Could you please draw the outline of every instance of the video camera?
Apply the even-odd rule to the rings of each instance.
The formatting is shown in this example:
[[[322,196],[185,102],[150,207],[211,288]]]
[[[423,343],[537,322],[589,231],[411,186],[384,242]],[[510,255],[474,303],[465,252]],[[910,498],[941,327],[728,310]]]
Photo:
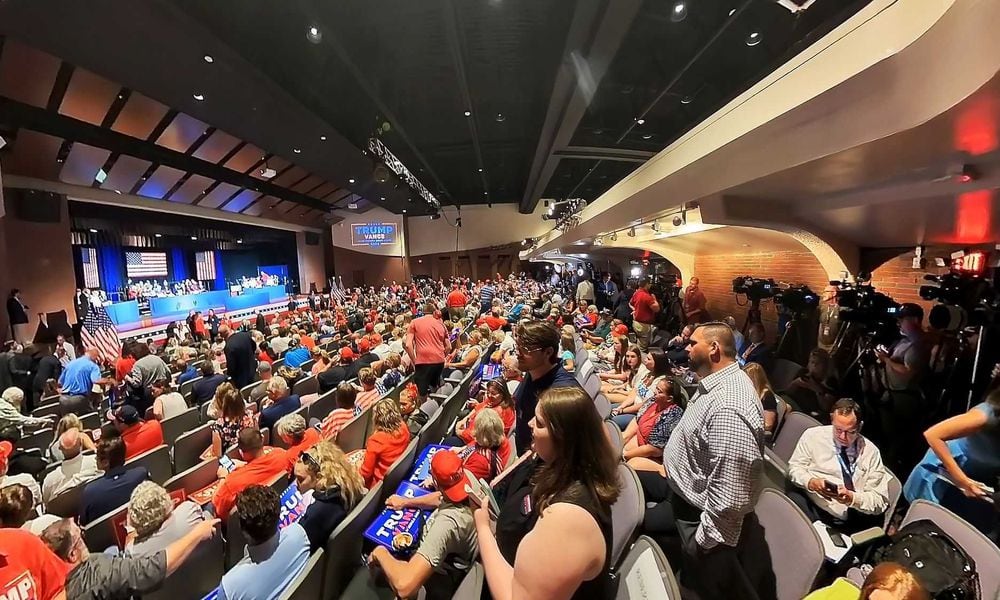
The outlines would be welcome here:
[[[901,306],[889,296],[877,291],[870,282],[871,274],[861,272],[853,283],[847,280],[830,281],[830,285],[837,288],[836,302],[840,308],[839,317],[842,322],[856,324],[869,339],[875,342],[887,345],[899,337],[897,318]]]
[[[779,288],[773,279],[767,279],[757,278],[750,276],[741,276],[734,279],[732,283],[732,289],[734,294],[745,294],[750,301],[758,301],[768,299],[776,296],[779,292]]]
[[[948,272],[943,275],[925,275],[924,279],[936,285],[922,285],[918,291],[921,298],[938,302],[930,311],[928,322],[936,330],[955,332],[970,326],[976,327],[993,323],[998,309],[1000,309],[1000,298],[989,280],[978,274]]]
[[[779,291],[774,295],[775,302],[782,305],[791,312],[799,314],[803,314],[808,313],[817,308],[819,303],[819,296],[804,284],[777,290]]]

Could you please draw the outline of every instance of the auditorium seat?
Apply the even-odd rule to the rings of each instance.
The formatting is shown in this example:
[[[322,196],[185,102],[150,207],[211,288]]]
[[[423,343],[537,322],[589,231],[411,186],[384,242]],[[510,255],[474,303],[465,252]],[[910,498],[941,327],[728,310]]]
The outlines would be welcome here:
[[[214,482],[218,479],[217,475],[219,464],[219,459],[209,459],[198,464],[168,479],[164,484],[164,488],[169,492],[173,492],[179,490],[183,490],[187,495],[206,487]]]
[[[622,432],[618,425],[614,422],[609,420],[605,420],[604,423],[605,428],[608,433],[611,444],[617,456],[621,454],[623,446],[623,437]]]
[[[170,446],[184,433],[196,429],[199,425],[199,408],[193,407],[180,414],[160,422],[163,433],[164,443]]]
[[[322,593],[323,578],[325,569],[326,555],[323,549],[319,548],[312,555],[299,575],[280,596],[278,600],[316,600],[324,597]]]
[[[241,388],[240,391],[241,397],[245,400],[243,401],[248,401],[251,393],[260,383],[259,381],[255,381]]]
[[[596,399],[601,389],[601,383],[597,375],[592,373],[585,381],[583,384],[584,389],[592,399]]]
[[[417,436],[418,447],[422,448],[429,444],[436,444],[440,442],[447,433],[446,429],[448,425],[445,411],[440,408],[434,412],[420,430]],[[427,403],[436,402],[428,399]]]
[[[451,394],[455,387],[451,382],[445,382],[434,391],[433,395],[443,396],[447,396]]]
[[[479,600],[482,596],[485,583],[485,572],[481,563],[475,562],[472,566],[459,585],[452,597],[452,600]]]
[[[51,428],[44,428],[23,436],[17,443],[17,447],[23,450],[37,449],[41,451],[44,455],[54,439],[54,430]]]
[[[180,473],[200,463],[200,455],[212,444],[212,434],[209,424],[204,424],[179,436],[173,444],[173,473]]]
[[[981,598],[996,598],[1000,593],[1000,549],[982,533],[960,517],[944,507],[921,499],[912,503],[901,523],[901,528],[915,521],[926,520],[933,522],[970,556],[974,562],[980,579]]]
[[[217,530],[213,537],[200,543],[190,556],[173,574],[169,575],[161,586],[155,591],[143,594],[143,600],[178,600],[184,598],[202,598],[218,587],[225,571],[223,561],[225,553],[225,545],[222,532]]]
[[[75,518],[79,513],[80,506],[83,490],[87,482],[81,484],[60,493],[47,503],[45,507],[47,513],[66,518]]]
[[[337,434],[335,442],[345,453],[364,448],[368,437],[371,426],[371,409],[364,411],[344,425]]]
[[[300,396],[309,394],[318,393],[319,389],[318,380],[316,376],[308,376],[297,381],[294,385],[291,393]]]
[[[125,468],[131,468],[137,466],[142,466],[146,467],[150,474],[151,480],[161,485],[165,483],[172,475],[172,470],[170,456],[168,446],[161,445],[155,448],[129,459],[125,464]]]
[[[621,556],[629,546],[639,526],[642,522],[645,511],[645,501],[641,485],[634,470],[622,462],[617,468],[621,488],[618,498],[611,507],[612,529],[612,554],[609,561],[610,566],[617,565]]]
[[[335,393],[335,389],[323,394],[314,402],[308,408],[308,420],[315,419],[321,420],[330,414],[336,408]]]
[[[384,484],[383,489],[383,501],[395,492],[401,482],[405,479],[412,469],[419,448],[417,438],[411,441],[402,455],[400,455],[387,471],[383,479]]]
[[[202,379],[202,376],[198,376],[186,381],[179,386],[178,391],[183,397],[187,398],[192,390],[193,385],[197,382]]]
[[[379,482],[369,490],[365,497],[352,510],[331,535],[324,547],[328,556],[322,589],[324,598],[340,598],[343,592],[354,573],[362,564],[363,533],[382,508],[384,482]]]
[[[889,471],[890,478],[887,489],[888,495],[888,502],[883,525],[883,530],[888,530],[890,523],[898,505],[899,500],[902,495],[902,484],[898,477],[893,473]]]
[[[639,536],[622,562],[621,567],[617,570],[615,580],[618,585],[615,600],[681,600],[681,594],[671,566],[658,544],[649,537]]]
[[[432,399],[428,399],[419,408],[419,410],[430,417],[434,416],[438,412],[440,408],[440,404],[436,400]]]
[[[800,438],[804,431],[813,427],[823,425],[813,417],[801,412],[791,412],[786,418],[781,430],[776,437],[772,446],[775,455],[782,459],[786,463],[789,461]]]
[[[92,553],[102,552],[112,547],[118,548],[118,537],[114,530],[114,522],[127,512],[128,502],[114,510],[102,516],[83,527],[83,536],[87,547]]]
[[[754,512],[763,530],[771,565],[775,578],[778,600],[801,600],[812,589],[818,574],[825,560],[823,545],[810,520],[787,496],[777,490],[765,488],[759,496]]]
[[[774,361],[768,374],[768,378],[774,390],[782,391],[785,390],[804,368],[803,366],[790,360],[777,357]]]
[[[49,416],[54,416],[58,419],[62,413],[60,404],[57,402],[51,404],[40,406],[31,411],[31,417],[36,418],[43,418]]]

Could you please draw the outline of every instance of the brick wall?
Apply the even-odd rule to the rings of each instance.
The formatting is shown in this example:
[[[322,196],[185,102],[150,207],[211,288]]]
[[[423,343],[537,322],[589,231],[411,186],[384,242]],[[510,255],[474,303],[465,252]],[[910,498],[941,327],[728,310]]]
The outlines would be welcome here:
[[[694,276],[699,277],[700,285],[708,300],[708,308],[713,318],[720,318],[730,315],[735,317],[739,326],[743,325],[748,307],[738,305],[736,296],[732,292],[732,280],[739,276],[749,275],[761,278],[772,278],[776,281],[791,284],[805,284],[820,294],[830,279],[813,254],[807,251],[797,252],[778,252],[696,256]],[[777,319],[773,302],[767,301],[761,303],[762,318],[769,340],[774,340]],[[741,296],[739,302],[746,302],[745,296]]]

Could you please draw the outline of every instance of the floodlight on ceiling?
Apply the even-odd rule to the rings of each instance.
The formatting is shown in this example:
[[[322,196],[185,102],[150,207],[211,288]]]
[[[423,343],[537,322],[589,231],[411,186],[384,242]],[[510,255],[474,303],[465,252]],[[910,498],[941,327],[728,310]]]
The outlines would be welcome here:
[[[680,227],[686,224],[686,212],[682,211],[680,214],[673,216],[672,223],[674,227]]]
[[[809,8],[816,0],[774,0],[778,5],[783,7],[795,14],[802,12]]]
[[[206,54],[203,58],[205,62],[210,64],[215,62],[214,61],[214,57],[210,55]]]
[[[682,21],[688,16],[688,9],[686,3],[682,1],[678,1],[672,6],[670,18],[672,22],[677,23]]]
[[[633,226],[632,227],[631,226],[626,234],[630,237],[635,237],[636,235],[635,227]]]
[[[661,228],[659,224],[659,222],[654,220],[651,225],[651,228],[653,232],[659,232]]]
[[[310,42],[314,44],[319,44],[322,40],[322,31],[316,25],[312,25],[307,28],[306,33],[306,39]]]
[[[760,32],[755,31],[748,34],[746,38],[745,42],[747,46],[751,47],[755,46],[759,44],[762,38]]]
[[[610,235],[610,239],[612,242],[616,242],[618,238],[617,233],[618,232],[614,232]]]
[[[199,93],[195,93],[194,95],[193,93],[193,98],[197,101],[204,101],[205,97],[203,94]]]

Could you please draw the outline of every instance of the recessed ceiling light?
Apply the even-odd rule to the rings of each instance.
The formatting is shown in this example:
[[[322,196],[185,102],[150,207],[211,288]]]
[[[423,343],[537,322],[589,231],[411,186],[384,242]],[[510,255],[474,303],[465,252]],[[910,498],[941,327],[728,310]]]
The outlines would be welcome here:
[[[163,234],[157,233],[153,235],[157,238],[161,238]]]
[[[355,183],[355,179],[354,178],[350,178],[349,180],[349,184],[353,184]]]
[[[196,241],[198,238],[195,236],[191,236],[190,239],[194,241]]]
[[[321,135],[320,138],[321,141],[326,141],[327,137],[325,135]]]
[[[501,122],[505,121],[506,117],[501,113],[497,113],[495,117],[495,121],[497,122]]]
[[[198,101],[202,101],[206,98],[203,94],[199,93],[195,93],[193,96],[194,99]]]
[[[215,62],[214,61],[214,57],[210,55],[206,54],[203,58],[205,62],[210,64]]]
[[[317,44],[322,41],[322,33],[317,25],[312,25],[307,28],[306,33],[306,39],[312,43]]]
[[[727,15],[731,17],[732,16],[736,13],[736,8],[732,8]]]
[[[479,167],[478,172],[482,173],[480,172],[483,172],[483,170],[484,169],[480,168]]]
[[[243,240],[241,239],[237,239],[236,242],[238,244],[242,244],[243,242]]]
[[[645,123],[645,119],[641,118],[637,118],[639,119],[636,119],[636,123],[641,126],[642,125]]]
[[[406,209],[403,209],[402,212],[403,213],[405,214],[407,212]]]
[[[686,105],[690,104],[694,101],[694,96],[690,95],[686,95],[681,98],[680,103]]]
[[[641,136],[643,140],[648,140],[652,138],[653,137],[652,134],[647,134],[649,133],[645,134],[644,134]]]
[[[688,9],[686,3],[681,1],[677,1],[673,6],[671,13],[671,21],[676,23],[683,21],[687,17],[688,13]]]
[[[301,153],[301,149],[297,148],[293,148],[293,152],[297,154],[299,154]]]
[[[98,230],[93,228],[91,228],[88,230],[92,233],[98,233]]]
[[[385,201],[385,197],[383,196],[380,197],[382,201]]]
[[[465,111],[464,112],[464,116],[467,117],[471,117],[472,112],[467,110]]]
[[[754,46],[760,43],[761,39],[761,36],[759,32],[755,31],[750,33],[747,37],[745,42],[747,46]]]

